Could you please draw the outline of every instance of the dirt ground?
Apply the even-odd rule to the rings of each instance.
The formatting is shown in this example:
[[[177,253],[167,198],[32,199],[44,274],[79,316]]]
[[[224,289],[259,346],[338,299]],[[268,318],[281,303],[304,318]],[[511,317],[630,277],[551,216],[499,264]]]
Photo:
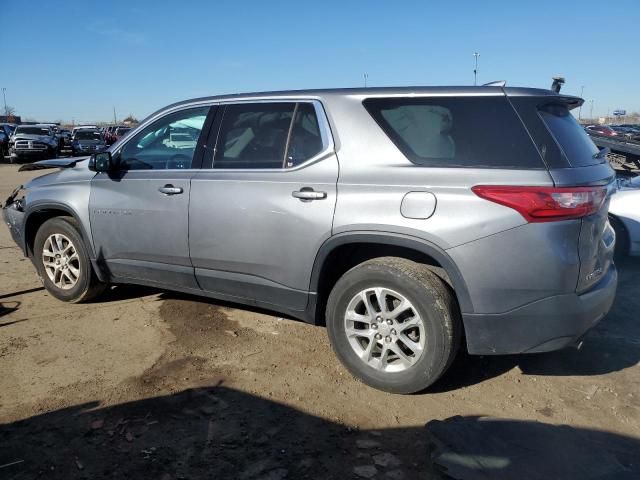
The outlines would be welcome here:
[[[598,453],[605,475],[637,470],[640,456],[640,261],[621,262],[619,292],[612,312],[586,339],[581,349],[527,356],[473,357],[461,354],[445,377],[425,393],[403,397],[376,391],[354,380],[333,356],[324,329],[264,312],[247,310],[201,298],[137,287],[114,287],[94,304],[68,305],[55,300],[43,290],[28,259],[24,259],[3,225],[0,239],[0,479],[59,478],[154,478],[164,480],[194,478],[284,479],[309,478],[440,478],[444,473],[430,460],[437,442],[429,426],[453,421],[476,425],[486,416],[509,420],[523,428],[522,438],[558,438],[554,432],[575,432],[575,439],[586,439],[600,446]],[[481,478],[510,478],[506,466],[519,464],[500,428],[477,442],[503,441],[494,466],[476,456],[472,458],[494,473]],[[18,173],[16,166],[0,165],[0,197],[3,201],[15,186],[40,173]],[[533,457],[542,465],[564,448],[544,439]],[[568,479],[581,468],[579,454],[563,457]],[[638,448],[635,463],[621,449]],[[611,447],[624,440],[625,447]]]

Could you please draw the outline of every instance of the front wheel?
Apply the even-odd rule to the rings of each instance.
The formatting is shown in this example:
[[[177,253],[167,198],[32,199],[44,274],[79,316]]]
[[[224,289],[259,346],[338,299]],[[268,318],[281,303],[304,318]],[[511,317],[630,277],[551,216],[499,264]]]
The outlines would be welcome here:
[[[48,220],[41,226],[36,234],[34,245],[34,262],[45,287],[50,294],[60,300],[75,303],[86,302],[102,293],[106,286],[97,279],[90,262],[88,252],[73,219],[65,217],[57,217]]]
[[[443,281],[425,266],[402,258],[382,257],[367,261],[351,269],[338,280],[328,299],[326,313],[327,329],[332,346],[338,357],[350,372],[365,383],[375,388],[394,393],[412,393],[423,390],[435,382],[447,369],[456,355],[461,335],[461,323],[458,307],[453,294]]]

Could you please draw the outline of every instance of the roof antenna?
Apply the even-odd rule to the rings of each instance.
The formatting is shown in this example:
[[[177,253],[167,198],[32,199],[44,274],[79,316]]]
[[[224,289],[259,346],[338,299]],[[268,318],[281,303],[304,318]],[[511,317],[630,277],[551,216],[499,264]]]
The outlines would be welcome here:
[[[565,77],[561,77],[557,76],[559,77],[552,77],[553,81],[551,88],[552,91],[556,93],[560,93],[562,86],[565,82]]]

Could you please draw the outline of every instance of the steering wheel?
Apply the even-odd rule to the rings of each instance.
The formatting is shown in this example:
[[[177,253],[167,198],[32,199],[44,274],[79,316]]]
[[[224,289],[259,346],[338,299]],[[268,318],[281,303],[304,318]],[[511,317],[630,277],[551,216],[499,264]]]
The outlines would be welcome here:
[[[191,158],[184,154],[176,154],[169,158],[166,164],[166,169],[189,169],[191,162]]]

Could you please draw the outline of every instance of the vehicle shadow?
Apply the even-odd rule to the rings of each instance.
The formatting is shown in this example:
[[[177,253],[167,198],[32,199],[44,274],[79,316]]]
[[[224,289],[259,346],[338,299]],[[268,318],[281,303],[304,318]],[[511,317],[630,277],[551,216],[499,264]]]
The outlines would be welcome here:
[[[6,479],[149,478],[166,480],[186,478],[270,479],[274,480],[312,478],[332,479],[361,478],[408,479],[479,478],[486,479],[613,478],[629,478],[640,471],[636,455],[640,448],[640,441],[612,433],[515,420],[490,420],[474,417],[456,417],[440,422],[430,422],[427,426],[373,430],[357,430],[254,395],[218,385],[103,407],[94,402],[67,408],[0,425],[0,468]]]
[[[467,354],[463,347],[450,368],[443,377],[424,393],[431,393],[451,391],[464,387],[474,385],[503,374],[518,366],[523,374],[541,376],[585,376],[600,375],[625,369],[634,366],[640,362],[640,323],[636,321],[640,305],[640,259],[628,258],[618,265],[619,281],[616,299],[610,312],[585,338],[580,349],[570,348],[554,352],[535,354],[495,356],[472,356]],[[293,318],[274,311],[186,294],[139,286],[114,286],[96,302],[123,300],[160,293],[160,300],[180,299],[232,308],[238,308],[256,313],[283,317],[289,319]]]
[[[640,307],[640,259],[628,258],[618,265],[619,279],[617,294],[614,304],[610,312],[592,331],[588,333],[579,349],[571,348],[549,353],[500,356],[471,356],[464,352],[460,353],[448,371],[428,392],[444,392],[476,384],[504,373],[518,366],[523,374],[541,376],[594,376],[619,371],[637,365],[640,360],[640,324],[637,320]]]
[[[36,288],[27,289],[4,294],[0,294],[0,301],[1,299],[10,298],[16,296],[32,293],[44,290],[44,287],[34,287]]]
[[[13,311],[17,311],[21,304],[22,303],[18,301],[14,301],[12,302],[6,302],[4,303],[0,302],[0,317],[2,317],[9,314],[15,312]],[[9,323],[5,323],[7,324],[0,324],[0,326],[3,326],[11,324]],[[14,322],[10,322],[12,323],[16,323]]]
[[[489,480],[610,479],[636,479],[640,474],[640,439],[621,435],[610,432],[530,421],[471,416],[455,416],[442,421],[430,421],[426,427],[434,444],[430,452],[434,466],[451,478],[469,480]]]

